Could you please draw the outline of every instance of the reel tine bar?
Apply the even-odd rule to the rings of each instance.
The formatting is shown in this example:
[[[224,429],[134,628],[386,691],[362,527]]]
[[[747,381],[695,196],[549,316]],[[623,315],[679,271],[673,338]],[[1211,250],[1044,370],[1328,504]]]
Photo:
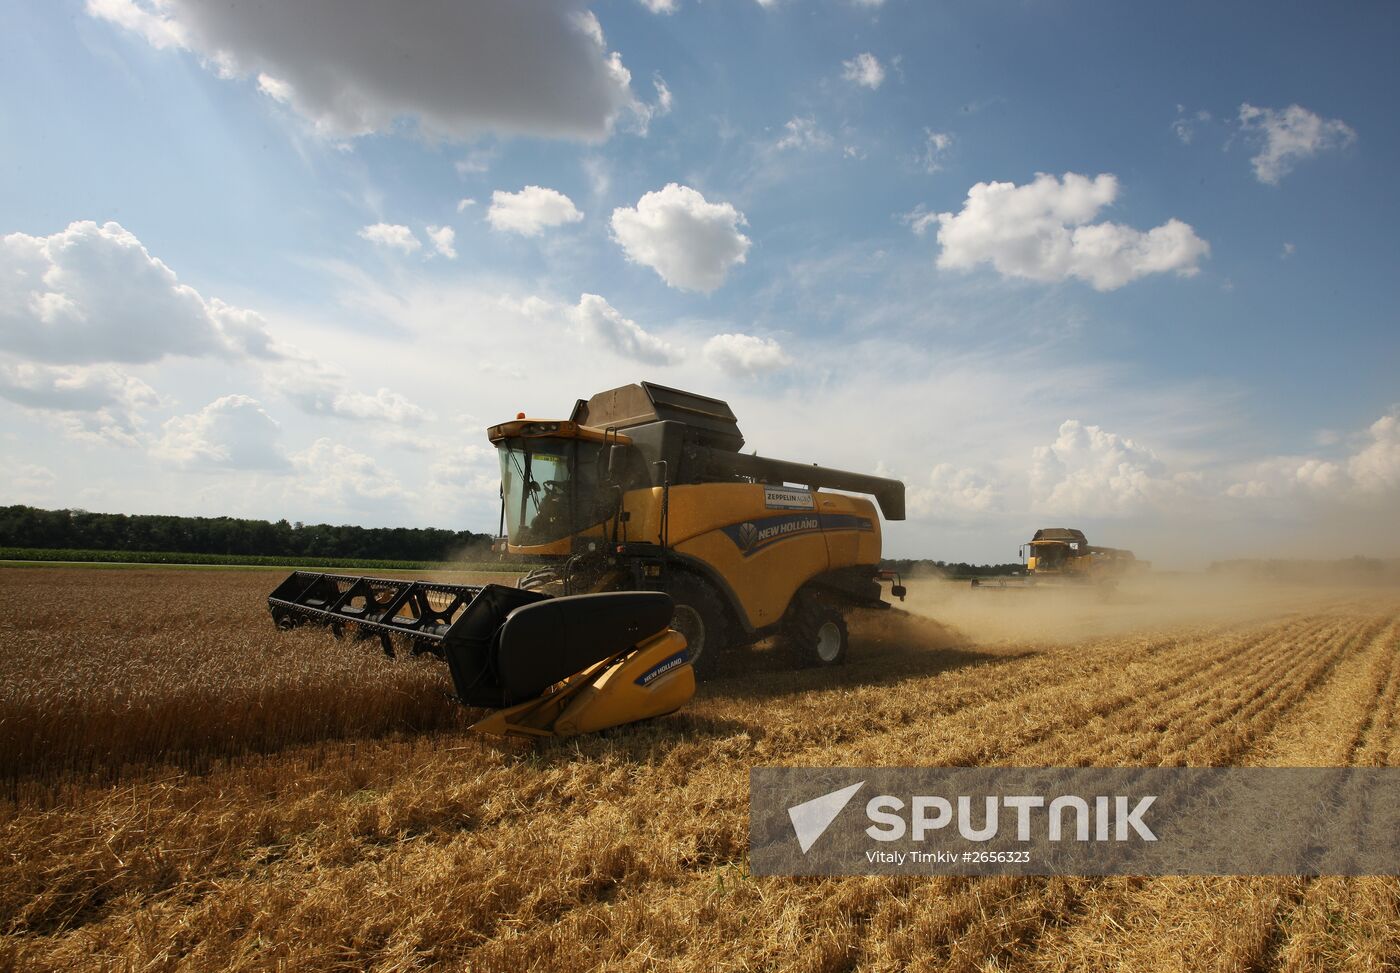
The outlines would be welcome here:
[[[482,590],[482,586],[337,575],[311,572],[293,572],[268,598],[269,607],[279,627],[290,628],[309,622],[335,627],[353,623],[366,634],[376,634],[386,655],[394,657],[393,635],[410,638],[414,655],[428,652],[441,656],[443,637],[461,612]]]

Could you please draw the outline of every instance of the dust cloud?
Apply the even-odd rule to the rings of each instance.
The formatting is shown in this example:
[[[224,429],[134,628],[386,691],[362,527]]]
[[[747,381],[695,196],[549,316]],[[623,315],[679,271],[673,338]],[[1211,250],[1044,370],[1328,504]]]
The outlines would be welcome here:
[[[1172,574],[1128,578],[1112,589],[1084,586],[1043,584],[1037,587],[1020,589],[973,588],[966,582],[914,578],[908,581],[909,595],[902,608],[912,615],[960,632],[966,644],[1026,643],[1064,643],[1095,637],[1155,632],[1214,624],[1227,625],[1284,617],[1356,596],[1357,587],[1341,583],[1277,583],[1265,579],[1217,573]]]

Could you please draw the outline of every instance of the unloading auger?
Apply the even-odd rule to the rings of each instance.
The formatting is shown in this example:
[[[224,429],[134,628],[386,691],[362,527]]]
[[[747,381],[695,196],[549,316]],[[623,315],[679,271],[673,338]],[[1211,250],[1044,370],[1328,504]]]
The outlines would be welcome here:
[[[673,712],[690,700],[696,686],[683,635],[669,627],[675,607],[669,594],[655,591],[623,591],[553,597],[539,592],[493,584],[479,586],[337,575],[299,571],[290,575],[269,597],[269,609],[278,628],[289,629],[308,623],[328,626],[336,637],[378,641],[386,656],[429,654],[446,661],[460,702],[495,711],[470,727],[476,732],[531,737],[564,736],[595,731]]]

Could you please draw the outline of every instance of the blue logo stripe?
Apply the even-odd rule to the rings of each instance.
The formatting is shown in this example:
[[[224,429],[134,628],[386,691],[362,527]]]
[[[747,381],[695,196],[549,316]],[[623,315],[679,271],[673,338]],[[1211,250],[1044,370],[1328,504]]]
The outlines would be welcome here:
[[[688,649],[674,654],[650,669],[634,680],[635,685],[646,686],[663,674],[680,666],[687,660]]]
[[[870,518],[851,514],[821,514],[803,513],[765,517],[721,528],[746,557],[783,540],[825,532],[855,531],[874,531],[874,525]]]

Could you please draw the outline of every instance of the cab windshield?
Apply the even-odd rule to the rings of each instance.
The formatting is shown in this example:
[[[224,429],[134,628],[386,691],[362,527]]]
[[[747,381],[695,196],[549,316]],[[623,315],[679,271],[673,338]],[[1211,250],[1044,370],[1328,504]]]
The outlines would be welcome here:
[[[578,440],[533,437],[504,440],[498,446],[501,468],[502,495],[509,543],[520,546],[532,546],[555,542],[603,520],[601,499],[599,495],[599,467],[602,445]]]
[[[1059,544],[1048,544],[1050,545],[1037,546],[1033,548],[1037,561],[1037,566],[1042,569],[1052,569],[1061,567],[1066,557],[1066,550],[1064,546]]]

